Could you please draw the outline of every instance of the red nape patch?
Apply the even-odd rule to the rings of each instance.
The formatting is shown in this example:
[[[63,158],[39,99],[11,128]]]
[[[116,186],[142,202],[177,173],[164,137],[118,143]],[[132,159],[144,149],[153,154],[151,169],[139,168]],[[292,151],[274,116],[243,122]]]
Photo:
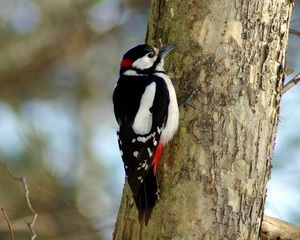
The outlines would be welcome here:
[[[120,64],[120,67],[128,68],[132,67],[133,61],[132,61],[129,59],[123,59]]]
[[[157,148],[153,159],[152,164],[154,171],[154,175],[156,175],[157,167],[158,163],[162,153],[162,148],[163,148],[162,144],[159,144]]]

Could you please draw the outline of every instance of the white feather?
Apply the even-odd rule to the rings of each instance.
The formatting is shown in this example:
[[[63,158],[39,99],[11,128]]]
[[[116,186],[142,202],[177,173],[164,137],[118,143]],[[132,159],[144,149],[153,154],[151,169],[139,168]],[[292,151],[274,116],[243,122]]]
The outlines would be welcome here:
[[[156,84],[157,83],[153,82],[146,87],[141,99],[140,106],[134,120],[133,126],[132,127],[135,133],[138,134],[144,135],[149,133],[151,129],[152,125],[152,113],[150,112],[150,108],[152,107],[155,95],[156,89]]]
[[[179,112],[176,94],[175,90],[170,78],[166,74],[162,73],[154,73],[159,77],[163,78],[167,86],[169,92],[169,96],[170,100],[168,108],[168,118],[165,126],[163,130],[161,135],[160,142],[165,145],[166,144],[170,141],[176,132],[178,128],[179,122]]]

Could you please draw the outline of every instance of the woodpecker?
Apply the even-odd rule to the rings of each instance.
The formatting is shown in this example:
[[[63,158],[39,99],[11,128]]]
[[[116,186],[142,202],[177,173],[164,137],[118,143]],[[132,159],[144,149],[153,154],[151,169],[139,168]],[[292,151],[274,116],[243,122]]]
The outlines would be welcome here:
[[[124,165],[127,180],[133,194],[134,200],[138,210],[138,217],[140,222],[144,219],[147,226],[153,208],[159,198],[160,193],[157,181],[157,168],[159,159],[161,155],[163,146],[169,142],[177,131],[179,122],[179,113],[176,92],[170,79],[163,67],[165,57],[176,45],[168,45],[160,49],[144,44],[135,47],[126,52],[123,57],[120,64],[120,76],[113,94],[113,101],[115,117],[119,127],[117,131],[119,148]]]

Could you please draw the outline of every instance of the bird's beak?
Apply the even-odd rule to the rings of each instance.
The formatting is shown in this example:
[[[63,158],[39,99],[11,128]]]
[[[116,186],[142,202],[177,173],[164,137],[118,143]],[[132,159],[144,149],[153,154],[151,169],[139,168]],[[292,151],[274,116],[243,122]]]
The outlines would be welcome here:
[[[163,47],[159,50],[159,56],[160,58],[164,58],[168,53],[176,47],[176,45],[174,44],[169,44],[171,45],[167,45]]]

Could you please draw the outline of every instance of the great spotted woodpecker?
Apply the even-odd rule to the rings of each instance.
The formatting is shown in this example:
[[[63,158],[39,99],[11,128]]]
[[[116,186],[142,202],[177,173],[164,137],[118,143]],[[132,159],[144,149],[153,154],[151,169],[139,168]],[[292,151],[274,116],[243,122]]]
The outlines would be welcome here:
[[[162,147],[169,142],[178,129],[179,117],[179,113],[176,93],[169,77],[163,68],[164,58],[176,45],[167,45],[159,50],[149,45],[143,44],[135,47],[126,52],[120,64],[120,76],[113,94],[114,113],[119,127],[117,131],[119,146],[124,165],[126,176],[130,187],[138,210],[140,223],[144,218],[146,226],[156,202],[159,198],[159,189],[156,176],[158,161],[162,152]]]

